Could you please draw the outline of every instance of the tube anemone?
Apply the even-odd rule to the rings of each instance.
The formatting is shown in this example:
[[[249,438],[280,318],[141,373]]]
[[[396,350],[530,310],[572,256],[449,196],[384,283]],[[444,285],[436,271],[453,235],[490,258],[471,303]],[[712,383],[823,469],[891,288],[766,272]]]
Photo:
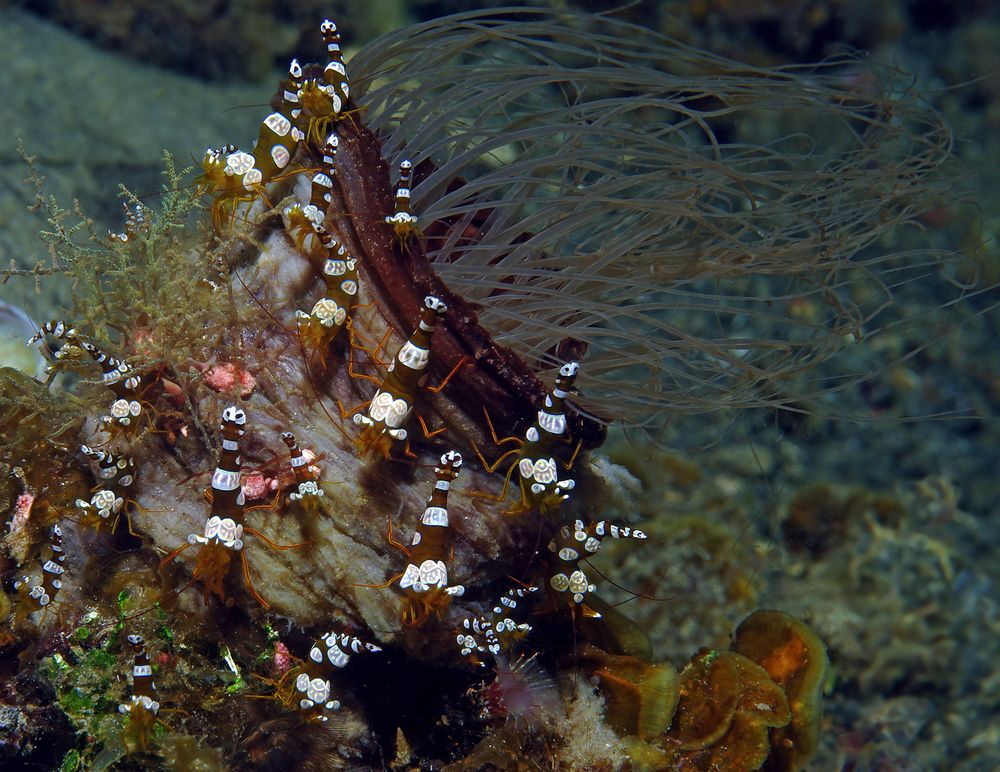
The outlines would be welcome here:
[[[590,347],[580,389],[598,414],[653,431],[670,415],[704,413],[725,407],[782,406],[821,394],[830,384],[801,377],[857,339],[895,321],[886,311],[901,286],[940,270],[947,257],[927,250],[886,254],[872,246],[894,229],[913,220],[941,188],[940,170],[949,157],[953,137],[942,118],[915,98],[888,86],[894,72],[880,71],[865,90],[844,73],[865,65],[849,55],[811,67],[756,68],[706,53],[622,20],[563,12],[511,8],[456,15],[385,35],[363,49],[351,62],[366,124],[380,135],[385,157],[413,159],[413,206],[425,228],[427,254],[435,271],[453,291],[471,301],[492,338],[543,371],[559,365],[561,341]],[[856,376],[841,374],[839,388]]]

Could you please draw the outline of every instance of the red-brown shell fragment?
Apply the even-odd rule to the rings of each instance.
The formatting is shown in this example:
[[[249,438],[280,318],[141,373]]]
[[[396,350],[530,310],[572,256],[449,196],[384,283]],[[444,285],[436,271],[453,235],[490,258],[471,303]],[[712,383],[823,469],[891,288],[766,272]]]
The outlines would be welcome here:
[[[783,612],[772,610],[758,610],[742,622],[735,633],[732,649],[760,664],[787,695],[792,718],[788,725],[771,730],[772,749],[766,768],[770,770],[797,770],[817,747],[821,720],[821,691],[828,661],[825,645],[806,624]]]

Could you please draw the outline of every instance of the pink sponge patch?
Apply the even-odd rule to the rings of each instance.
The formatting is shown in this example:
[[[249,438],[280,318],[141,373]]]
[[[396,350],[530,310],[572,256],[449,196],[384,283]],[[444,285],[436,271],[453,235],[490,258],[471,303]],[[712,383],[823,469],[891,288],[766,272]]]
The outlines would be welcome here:
[[[204,373],[204,383],[216,391],[237,397],[248,396],[255,388],[257,380],[248,372],[231,363],[221,363],[208,368]]]
[[[242,490],[247,500],[258,500],[266,497],[277,488],[277,481],[273,478],[266,477],[261,471],[252,471],[245,476],[242,483]]]
[[[13,510],[13,515],[9,523],[9,532],[13,534],[18,532],[27,524],[35,497],[32,493],[22,493],[16,500]]]
[[[282,675],[290,669],[292,663],[292,659],[289,651],[285,644],[279,641],[275,646],[273,665],[274,670],[277,675]]]

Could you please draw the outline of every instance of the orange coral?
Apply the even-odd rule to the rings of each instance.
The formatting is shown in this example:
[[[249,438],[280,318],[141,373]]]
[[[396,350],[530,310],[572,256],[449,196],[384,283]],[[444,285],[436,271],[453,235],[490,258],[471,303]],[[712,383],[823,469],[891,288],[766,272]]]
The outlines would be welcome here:
[[[776,770],[798,769],[817,747],[821,720],[821,691],[828,662],[825,646],[806,624],[782,611],[760,610],[747,617],[736,630],[732,649],[760,664],[787,695],[791,711],[791,720],[787,725],[771,731],[772,750],[766,768]]]
[[[820,718],[820,691],[827,660],[824,645],[805,624],[781,612],[761,610],[750,615],[737,629],[731,651],[700,649],[677,678],[669,666],[647,664],[633,657],[614,656],[590,646],[580,656],[594,664],[607,703],[606,718],[619,731],[625,733],[624,744],[634,769],[721,770],[798,770],[817,746]]]
[[[678,682],[676,670],[668,663],[649,663],[629,655],[613,655],[587,643],[578,654],[582,661],[594,666],[606,704],[605,718],[614,729],[623,734],[634,735],[644,740],[659,736],[670,723],[678,701]]]
[[[680,674],[680,700],[670,728],[660,740],[670,768],[706,770],[758,770],[770,753],[769,728],[787,725],[791,716],[786,695],[763,668],[740,654],[729,651],[701,650]]]

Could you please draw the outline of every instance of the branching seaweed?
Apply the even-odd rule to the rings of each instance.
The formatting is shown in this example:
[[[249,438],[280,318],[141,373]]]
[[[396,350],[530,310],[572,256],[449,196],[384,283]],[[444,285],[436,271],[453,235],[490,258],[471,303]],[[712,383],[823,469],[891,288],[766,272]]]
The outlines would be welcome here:
[[[44,198],[49,228],[41,233],[57,270],[67,275],[73,283],[72,315],[79,327],[99,340],[110,340],[140,360],[136,363],[152,367],[168,360],[183,361],[188,357],[204,358],[207,340],[224,326],[224,313],[215,297],[217,270],[195,244],[204,244],[205,239],[191,239],[188,232],[191,211],[199,206],[194,191],[184,183],[191,169],[178,169],[169,153],[164,153],[165,181],[157,210],[151,209],[123,185],[119,192],[127,215],[137,220],[127,235],[99,235],[76,203],[71,211],[64,208],[52,197]]]

